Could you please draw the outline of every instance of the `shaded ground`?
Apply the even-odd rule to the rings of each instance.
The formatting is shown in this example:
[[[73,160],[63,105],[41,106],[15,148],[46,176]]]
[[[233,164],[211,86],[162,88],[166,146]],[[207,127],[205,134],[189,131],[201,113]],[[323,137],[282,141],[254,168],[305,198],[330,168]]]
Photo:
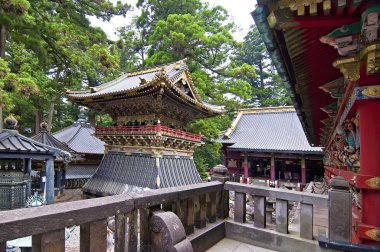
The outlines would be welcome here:
[[[81,188],[76,188],[78,189],[65,189],[64,191],[64,195],[61,197],[57,199],[56,197],[55,202],[55,203],[59,203],[73,201],[81,200],[82,198],[81,199],[82,192]]]
[[[248,244],[233,240],[232,239],[224,238],[208,250],[206,251],[209,252],[273,252],[274,250],[265,249],[265,248],[258,247]]]

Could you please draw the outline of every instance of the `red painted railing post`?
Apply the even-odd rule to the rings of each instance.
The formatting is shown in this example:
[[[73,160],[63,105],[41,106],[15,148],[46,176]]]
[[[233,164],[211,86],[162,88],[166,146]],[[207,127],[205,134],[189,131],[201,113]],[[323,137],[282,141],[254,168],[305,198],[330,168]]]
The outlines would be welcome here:
[[[159,134],[161,134],[161,125],[160,120],[158,120],[156,126],[156,132]]]

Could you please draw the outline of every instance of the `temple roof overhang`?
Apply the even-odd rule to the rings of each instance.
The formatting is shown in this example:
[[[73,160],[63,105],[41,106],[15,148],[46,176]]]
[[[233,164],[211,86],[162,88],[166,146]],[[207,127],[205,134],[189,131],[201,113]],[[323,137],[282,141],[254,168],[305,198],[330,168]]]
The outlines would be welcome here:
[[[298,154],[302,155],[309,154],[322,155],[322,148],[310,146],[303,131],[301,124],[296,114],[294,107],[287,106],[285,107],[251,108],[238,110],[231,127],[217,141],[227,145],[227,149],[233,151],[251,152],[260,153],[279,153]]]
[[[0,158],[39,158],[43,159],[52,158],[57,158],[65,162],[69,162],[71,159],[71,155],[69,152],[53,147],[49,145],[43,144],[25,136],[21,135],[17,130],[9,129],[5,129],[0,132]]]
[[[297,113],[310,143],[317,145],[321,144],[321,137],[326,121],[330,115],[319,109],[330,105],[336,100],[323,90],[340,87],[342,75],[337,68],[333,68],[333,63],[340,57],[345,55],[349,51],[340,51],[327,43],[334,36],[341,36],[334,33],[341,29],[346,35],[356,29],[356,23],[361,21],[362,14],[371,2],[366,0],[340,1],[328,1],[314,0],[300,1],[278,0],[258,0],[257,8],[251,13],[254,19],[278,72],[284,81],[286,87],[289,91]]]
[[[200,113],[201,117],[210,117],[222,114],[224,111],[222,107],[208,104],[202,101],[194,86],[185,60],[181,60],[176,62],[127,73],[120,76],[116,79],[93,88],[87,90],[75,91],[68,90],[66,93],[67,98],[79,104],[87,106],[96,110],[101,110],[105,107],[100,105],[103,102],[131,99],[135,98],[159,95],[163,95]]]

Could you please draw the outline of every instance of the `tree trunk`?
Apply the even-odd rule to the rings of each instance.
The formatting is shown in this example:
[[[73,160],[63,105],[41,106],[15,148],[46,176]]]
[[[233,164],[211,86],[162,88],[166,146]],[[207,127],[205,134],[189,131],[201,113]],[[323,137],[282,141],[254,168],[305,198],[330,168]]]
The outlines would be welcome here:
[[[89,123],[93,126],[97,125],[96,124],[96,115],[94,111],[90,111],[90,113],[88,113],[88,123]]]
[[[41,102],[39,97],[38,96],[36,102],[36,106],[35,123],[35,134],[38,134],[40,129],[40,124],[42,123],[43,119],[43,112],[41,108]]]
[[[0,25],[0,58],[3,58],[5,55],[6,37],[6,27],[4,25]]]
[[[3,105],[1,99],[0,100],[0,133],[2,131],[3,127]]]
[[[0,25],[0,58],[4,58],[5,54],[6,36],[6,29],[4,25]],[[3,128],[3,105],[1,97],[0,98],[0,132]],[[1,89],[0,91],[2,91]]]
[[[260,83],[261,88],[263,89],[264,88],[264,84],[263,69],[263,64],[261,60],[260,59],[259,67]]]
[[[47,128],[49,132],[51,131],[52,127],[52,122],[54,111],[55,104],[56,100],[56,96],[52,96],[49,108],[48,117],[48,123],[47,121],[48,126]]]

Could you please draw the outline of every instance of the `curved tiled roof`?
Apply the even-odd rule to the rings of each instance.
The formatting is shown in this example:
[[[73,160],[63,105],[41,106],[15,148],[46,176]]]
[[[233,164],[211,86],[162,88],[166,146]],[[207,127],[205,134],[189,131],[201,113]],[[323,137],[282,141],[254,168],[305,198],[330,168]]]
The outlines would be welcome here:
[[[67,146],[67,145],[60,141],[56,138],[49,132],[46,130],[41,130],[39,133],[31,137],[32,139],[36,141],[53,147],[69,152],[72,154],[76,152]]]
[[[66,144],[71,149],[78,153],[83,154],[104,154],[104,147],[105,143],[99,139],[94,135],[96,129],[87,122],[77,121],[71,125],[59,131],[53,133],[53,136],[60,141]]]
[[[301,124],[293,107],[278,107],[276,108],[265,108],[240,110],[236,119],[233,123],[234,127],[227,132],[219,141],[228,144],[233,144],[227,148],[233,150],[248,151],[271,152],[300,153],[309,153],[322,154],[322,148],[310,146],[304,132]]]
[[[202,101],[194,86],[185,60],[179,61],[135,71],[121,75],[116,79],[93,88],[86,90],[73,91],[69,89],[66,93],[66,96],[73,101],[80,101],[84,104],[88,103],[82,99],[100,99],[107,96],[115,96],[128,94],[129,95],[141,92],[143,96],[147,89],[152,87],[159,81],[169,89],[175,90],[180,95],[175,95],[210,112],[218,114],[224,112],[224,108],[220,106],[210,105]],[[188,76],[189,82],[189,87],[193,97],[188,96],[173,84],[184,74]]]
[[[0,153],[8,153],[30,155],[49,155],[62,158],[65,161],[69,161],[71,157],[69,153],[58,148],[53,147],[36,141],[32,139],[22,135],[16,130],[5,129],[0,132]]]

